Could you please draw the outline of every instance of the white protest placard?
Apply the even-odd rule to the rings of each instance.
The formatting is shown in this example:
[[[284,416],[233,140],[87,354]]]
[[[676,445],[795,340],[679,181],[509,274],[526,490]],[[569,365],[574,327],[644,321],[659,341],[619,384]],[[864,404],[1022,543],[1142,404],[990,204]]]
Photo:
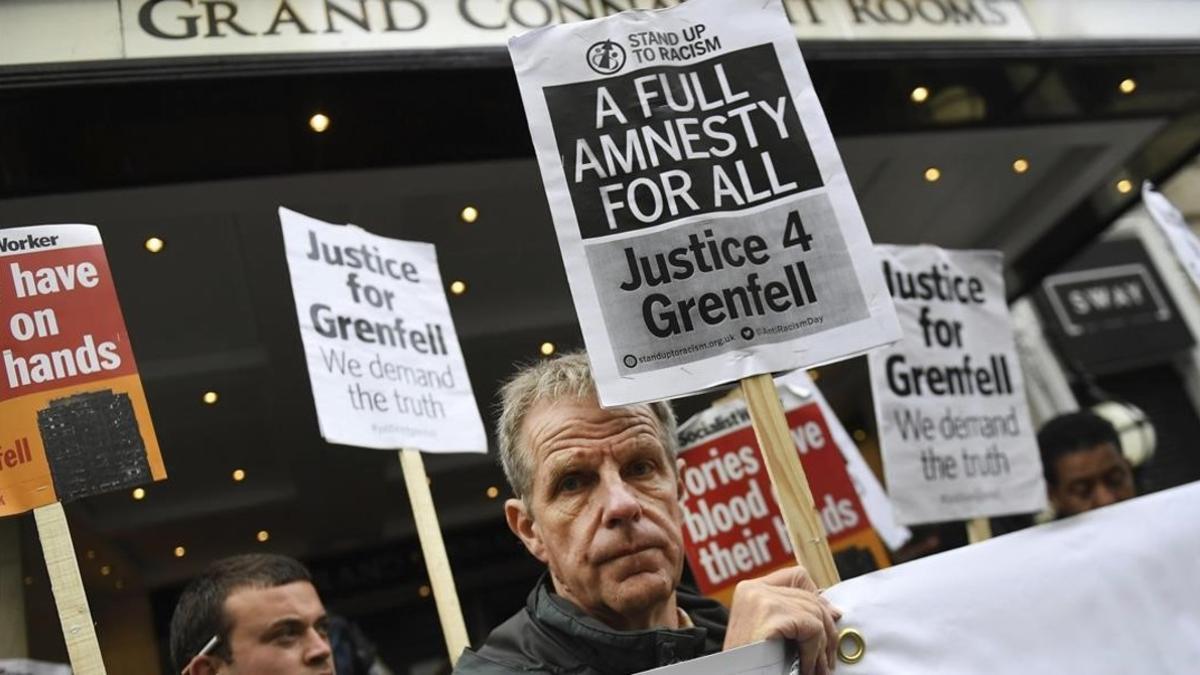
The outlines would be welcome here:
[[[785,12],[779,0],[693,0],[668,10],[623,12],[607,18],[536,30],[509,43],[569,282],[603,405],[609,406],[681,396],[734,380],[837,360],[898,339],[900,331],[863,220]]]
[[[858,629],[867,645],[859,663],[838,665],[838,675],[924,675],[930,672],[979,675],[1059,675],[1066,673],[1121,675],[1132,673],[1195,673],[1200,659],[1200,587],[1196,580],[1196,561],[1200,559],[1200,484],[1191,484],[1124,502],[848,580],[823,594],[844,613],[838,627]]]
[[[880,246],[884,274],[894,299],[906,337],[901,342],[868,355],[877,422],[889,494],[899,523],[912,524],[1041,511],[1045,506],[1045,490],[1039,454],[1027,404],[1007,306],[1002,273],[1002,254],[997,251],[952,251],[930,246]]]
[[[1185,270],[1195,286],[1200,290],[1200,238],[1192,231],[1181,212],[1163,195],[1154,189],[1150,181],[1144,181],[1142,188],[1143,202],[1152,219],[1167,238],[1180,264]]]
[[[329,442],[378,449],[412,448],[432,452],[486,451],[487,442],[445,296],[433,244],[383,238],[352,225],[332,225],[280,207],[287,260],[321,434]]]

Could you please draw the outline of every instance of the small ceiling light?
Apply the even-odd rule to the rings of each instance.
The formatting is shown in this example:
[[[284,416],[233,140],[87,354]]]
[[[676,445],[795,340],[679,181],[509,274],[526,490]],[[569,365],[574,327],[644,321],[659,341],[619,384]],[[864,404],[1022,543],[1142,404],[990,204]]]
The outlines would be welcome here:
[[[30,576],[26,576],[23,581],[25,586],[32,586],[34,582],[34,579]]]
[[[144,488],[139,487],[134,489],[132,493],[132,496],[134,500],[140,501],[144,499],[146,495],[146,492]]]
[[[925,180],[932,183],[937,181],[941,178],[941,173],[939,169],[935,167],[930,167],[925,170],[924,175]]]
[[[155,237],[150,237],[145,241],[144,245],[147,251],[153,254],[161,252],[165,245],[165,243],[161,238]]]
[[[418,590],[418,593],[421,598],[428,598],[431,593],[431,588],[427,585],[421,585]]]
[[[918,86],[912,90],[910,97],[913,102],[919,104],[924,102],[928,99],[930,92],[928,88],[924,86]]]
[[[472,206],[468,206],[463,208],[460,214],[460,217],[463,222],[469,224],[474,223],[478,219],[479,213],[478,209]]]
[[[90,550],[87,550],[85,555],[88,560],[94,560],[96,557],[96,552],[93,550],[88,549]]]
[[[1029,167],[1029,162],[1024,158],[1018,158],[1013,162],[1012,167],[1013,171],[1018,174],[1022,174],[1028,171]]]
[[[322,113],[316,113],[309,118],[309,125],[312,130],[317,133],[323,133],[329,128],[330,122],[330,118]]]
[[[487,488],[486,493],[488,498],[493,499],[497,498],[499,494],[499,490],[496,486],[491,486]]]
[[[855,429],[852,435],[855,441],[861,442],[865,440],[867,436],[866,432],[861,429]]]
[[[551,342],[543,342],[540,346],[539,350],[542,355],[547,357],[552,355],[555,353],[556,349],[555,345]]]
[[[213,405],[217,403],[219,399],[219,394],[214,391],[208,391],[203,394],[202,399],[204,403],[209,405]]]
[[[182,546],[177,546],[173,551],[175,558],[183,558],[186,554],[186,548]]]
[[[265,530],[259,530],[256,535],[256,540],[261,543],[269,541],[270,537],[270,533]]]
[[[1131,181],[1127,179],[1121,179],[1116,183],[1116,188],[1119,192],[1123,194],[1127,194],[1132,191],[1133,185]]]
[[[236,482],[241,482],[245,480],[246,476],[246,472],[242,469],[238,468],[240,469],[235,469],[232,473],[232,479]]]
[[[456,280],[451,283],[450,288],[451,293],[455,295],[461,295],[466,292],[467,288],[467,284],[460,280]]]
[[[1137,89],[1137,84],[1135,80],[1131,78],[1126,78],[1119,83],[1119,89],[1122,93],[1127,95],[1132,93]]]
[[[116,590],[123,590],[125,585],[123,580],[120,580],[120,579],[115,582],[115,586]]]
[[[105,565],[100,568],[100,572],[101,576],[109,576],[112,571],[111,566]]]

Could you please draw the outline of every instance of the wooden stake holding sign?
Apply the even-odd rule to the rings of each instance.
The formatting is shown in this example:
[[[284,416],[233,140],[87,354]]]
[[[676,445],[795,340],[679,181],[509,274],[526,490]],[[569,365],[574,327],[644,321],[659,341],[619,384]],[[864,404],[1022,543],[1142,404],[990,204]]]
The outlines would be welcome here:
[[[992,531],[989,517],[979,517],[967,521],[966,526],[969,544],[979,543],[992,537]]]
[[[760,449],[776,492],[777,500],[784,519],[797,561],[806,568],[819,588],[824,589],[836,584],[840,579],[813,497],[796,449],[773,378],[770,374],[761,374],[741,380],[741,388],[747,404]]]
[[[434,506],[427,476],[420,451],[406,449],[398,452],[419,538],[450,660],[452,666],[456,664],[464,649],[470,645],[452,573]]]
[[[74,675],[107,675],[105,669],[92,616],[83,586],[70,532],[62,505],[57,502],[34,510],[35,520],[68,653]]]

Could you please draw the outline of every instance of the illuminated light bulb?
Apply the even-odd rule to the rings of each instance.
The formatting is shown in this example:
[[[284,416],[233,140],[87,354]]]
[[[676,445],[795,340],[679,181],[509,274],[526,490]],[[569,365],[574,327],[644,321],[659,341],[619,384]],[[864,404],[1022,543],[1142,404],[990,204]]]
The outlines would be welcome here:
[[[472,206],[468,206],[463,208],[460,214],[460,217],[463,222],[470,224],[476,222],[479,216],[479,212],[477,208]]]
[[[467,285],[465,282],[458,280],[451,282],[450,289],[451,293],[455,295],[461,295],[465,293],[467,289]]]
[[[1119,89],[1122,93],[1127,95],[1132,93],[1137,89],[1137,84],[1135,80],[1131,78],[1126,78],[1119,83]]]
[[[556,349],[555,345],[551,342],[543,342],[540,346],[539,350],[542,355],[547,357],[552,355],[555,353]]]
[[[213,405],[217,403],[219,399],[219,394],[214,391],[208,391],[203,394],[202,399],[204,403],[209,405]]]
[[[925,170],[924,175],[925,180],[932,183],[937,181],[941,178],[941,173],[939,169],[935,167],[931,167]]]
[[[930,92],[928,88],[923,86],[918,86],[912,90],[910,97],[913,102],[919,104],[924,102],[928,99]]]
[[[499,494],[499,489],[494,486],[489,486],[486,491],[488,498],[493,499],[497,498]]]
[[[330,127],[330,118],[322,113],[316,113],[309,118],[309,125],[312,130],[317,133],[323,133]]]
[[[1121,179],[1116,183],[1116,188],[1119,192],[1123,194],[1127,194],[1132,191],[1133,185],[1131,181],[1127,179]]]
[[[270,533],[265,530],[259,530],[256,535],[256,540],[261,543],[269,541],[270,537]]]
[[[418,588],[418,593],[421,598],[426,598],[430,596],[431,592],[431,588],[427,585],[423,585]]]
[[[232,479],[236,482],[241,482],[245,480],[246,476],[246,472],[242,469],[237,469],[232,472]]]
[[[1018,158],[1013,162],[1012,167],[1013,171],[1018,174],[1022,174],[1028,171],[1030,164],[1025,158]]]
[[[144,499],[146,495],[145,489],[139,487],[134,489],[132,493],[132,496],[134,500],[140,501]]]
[[[186,554],[186,548],[182,546],[177,546],[173,551],[175,558],[183,558]]]
[[[153,254],[157,254],[163,250],[165,243],[161,238],[155,237],[150,237],[145,241],[144,245],[147,251]]]
[[[110,566],[105,565],[100,568],[100,572],[101,576],[109,576],[112,570]]]

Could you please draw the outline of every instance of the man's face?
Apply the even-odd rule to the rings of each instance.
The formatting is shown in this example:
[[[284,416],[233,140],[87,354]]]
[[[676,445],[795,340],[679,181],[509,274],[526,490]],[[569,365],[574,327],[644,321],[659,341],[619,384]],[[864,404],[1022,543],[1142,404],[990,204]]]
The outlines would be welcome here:
[[[594,400],[541,401],[527,415],[519,435],[534,471],[528,506],[514,498],[506,504],[509,525],[537,558],[548,566],[558,593],[614,628],[641,628],[672,596],[683,569],[682,516],[678,501],[682,489],[674,462],[662,443],[662,427],[648,405],[602,410]]]
[[[1135,495],[1132,473],[1128,463],[1111,442],[1105,442],[1087,449],[1073,452],[1058,457],[1056,461],[1057,484],[1050,489],[1050,498],[1059,516],[1070,516],[1131,498]]]
[[[333,659],[326,631],[326,612],[312,584],[304,580],[270,588],[243,587],[233,591],[225,601],[224,612],[230,626],[229,647],[233,656],[230,663],[221,662],[215,672],[221,675],[334,675]]]

